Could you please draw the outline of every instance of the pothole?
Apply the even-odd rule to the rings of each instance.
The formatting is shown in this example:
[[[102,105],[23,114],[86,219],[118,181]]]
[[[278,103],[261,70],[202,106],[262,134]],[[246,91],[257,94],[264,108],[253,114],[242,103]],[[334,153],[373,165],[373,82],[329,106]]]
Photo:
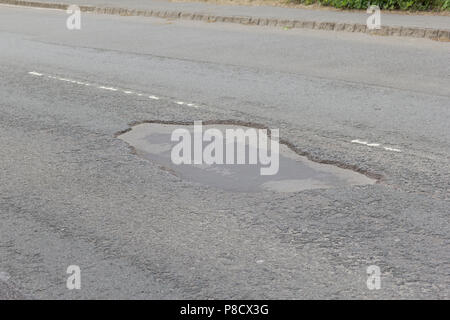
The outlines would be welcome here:
[[[250,128],[246,126],[229,124],[214,124],[208,123],[202,126],[201,138],[207,137],[208,129],[216,129],[223,134],[223,164],[207,164],[206,161],[196,164],[175,164],[173,160],[173,149],[181,142],[170,140],[175,129],[183,129],[190,134],[189,139],[191,148],[180,153],[189,155],[193,163],[195,157],[194,124],[170,124],[153,122],[134,125],[131,129],[118,135],[118,138],[128,143],[135,151],[138,156],[158,164],[183,179],[204,185],[229,191],[248,192],[272,191],[279,192],[295,192],[312,189],[337,188],[348,186],[375,184],[376,180],[358,172],[333,165],[315,162],[310,160],[305,156],[299,155],[283,142],[279,143],[279,152],[269,152],[272,162],[271,166],[274,167],[276,157],[278,157],[278,169],[275,173],[268,175],[262,175],[262,168],[268,168],[269,164],[258,162],[250,165],[250,154],[255,151],[259,158],[258,150],[259,144],[253,144],[247,138],[243,143],[235,140],[227,141],[226,136],[226,129],[232,130],[241,129],[245,131]],[[227,144],[234,143],[234,162],[226,161]],[[236,165],[238,149],[245,150],[245,163]],[[203,140],[201,152],[205,151],[205,147],[216,139]],[[258,127],[253,129],[258,132]]]

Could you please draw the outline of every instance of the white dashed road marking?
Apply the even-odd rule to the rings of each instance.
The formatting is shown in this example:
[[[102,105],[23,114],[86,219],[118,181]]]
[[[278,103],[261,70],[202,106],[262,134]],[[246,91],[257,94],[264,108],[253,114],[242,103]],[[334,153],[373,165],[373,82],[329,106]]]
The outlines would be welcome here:
[[[43,74],[32,71],[33,72],[29,72],[29,74],[37,76],[43,76]]]
[[[118,91],[118,89],[111,87],[100,86],[97,88],[101,89],[113,91]]]
[[[401,152],[401,150],[394,148],[387,147],[383,147],[384,149],[388,151]]]
[[[138,93],[131,90],[125,89],[121,89],[109,86],[103,85],[95,85],[98,89],[116,92],[120,92],[129,95],[133,95],[141,97],[146,96],[150,99],[155,100],[159,100],[164,98],[153,95],[150,95],[142,93]],[[40,76],[38,77],[46,76],[47,78],[62,81],[80,85],[89,86],[95,86],[92,84],[76,80],[61,77],[50,75],[44,75],[43,73],[39,73],[35,71],[32,71],[27,73],[34,76]],[[180,101],[172,101],[179,105],[186,105],[195,108],[199,108],[198,104],[188,103]],[[165,100],[171,100],[166,98],[165,98]]]
[[[377,143],[369,143],[369,142],[357,139],[353,140],[350,142],[353,143],[369,146],[367,147],[381,147],[385,150],[388,151],[401,152],[401,150],[399,149],[383,146],[380,145],[382,144]]]

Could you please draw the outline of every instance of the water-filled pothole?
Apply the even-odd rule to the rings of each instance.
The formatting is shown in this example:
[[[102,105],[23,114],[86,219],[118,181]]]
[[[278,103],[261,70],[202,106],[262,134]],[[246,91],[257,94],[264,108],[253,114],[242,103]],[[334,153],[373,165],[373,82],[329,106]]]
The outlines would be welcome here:
[[[357,172],[332,165],[315,162],[299,155],[283,143],[279,143],[279,152],[271,154],[271,159],[278,155],[278,171],[272,175],[261,175],[261,168],[268,168],[267,161],[264,166],[259,162],[255,164],[249,164],[249,154],[261,145],[252,145],[247,139],[244,146],[246,151],[245,164],[176,164],[173,162],[172,149],[181,142],[171,140],[172,133],[177,129],[186,129],[190,134],[190,143],[192,152],[189,156],[194,160],[194,125],[189,125],[150,123],[142,123],[134,126],[129,130],[119,135],[118,138],[126,142],[135,149],[137,155],[167,168],[181,178],[190,181],[230,191],[251,192],[269,191],[282,192],[294,192],[311,189],[334,188],[346,186],[374,184],[376,180]],[[223,158],[226,163],[226,145],[229,141],[225,139],[227,129],[239,129],[248,130],[248,127],[221,124],[213,125],[208,124],[202,127],[203,136],[211,129],[218,129],[224,136]],[[239,143],[236,143],[234,160],[238,160],[236,154],[239,149]],[[203,149],[211,142],[203,142]]]

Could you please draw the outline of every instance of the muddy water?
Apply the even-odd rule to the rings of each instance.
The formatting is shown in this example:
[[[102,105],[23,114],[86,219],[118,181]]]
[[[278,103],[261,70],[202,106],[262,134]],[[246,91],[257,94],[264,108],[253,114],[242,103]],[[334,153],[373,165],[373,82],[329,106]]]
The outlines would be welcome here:
[[[172,131],[179,128],[184,128],[190,131],[193,138],[193,125],[144,124],[135,125],[130,131],[117,137],[135,148],[137,155],[150,161],[171,169],[181,178],[193,182],[229,191],[250,192],[272,191],[279,192],[296,192],[309,189],[332,188],[337,188],[345,186],[374,184],[375,180],[356,172],[331,165],[317,163],[297,154],[282,143],[279,149],[279,171],[274,175],[260,175],[261,164],[219,164],[205,165],[184,164],[176,165],[171,161],[171,150],[179,142],[171,142]],[[216,128],[223,132],[225,138],[225,129],[248,128],[228,125],[209,125],[203,127],[203,132],[210,128]],[[248,153],[252,146],[246,145]],[[210,142],[202,142],[204,147]],[[195,144],[192,139],[191,146]]]

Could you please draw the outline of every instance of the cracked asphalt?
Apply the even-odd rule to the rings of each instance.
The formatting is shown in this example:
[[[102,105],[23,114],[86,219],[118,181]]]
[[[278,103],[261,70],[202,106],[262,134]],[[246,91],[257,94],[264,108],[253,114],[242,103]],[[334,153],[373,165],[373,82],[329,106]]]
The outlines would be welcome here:
[[[66,15],[63,11],[0,6],[0,274],[0,299],[170,299],[321,299],[375,299],[450,298],[449,190],[450,114],[450,44],[422,39],[398,38],[308,30],[285,30],[277,28],[87,14],[82,15],[82,30],[70,31],[65,28]],[[286,193],[265,192],[249,193],[227,191],[180,179],[155,163],[137,157],[125,142],[115,137],[117,133],[130,128],[130,124],[150,120],[184,122],[229,120],[255,123],[280,130],[280,136],[312,160],[341,165],[380,178],[377,184]],[[78,265],[81,269],[81,290],[67,290],[67,266]],[[368,290],[366,268],[375,264],[381,269],[381,290]],[[146,93],[141,96],[99,89],[100,85]],[[398,152],[351,142],[357,139],[402,151]],[[184,101],[200,106],[194,109],[173,101]],[[93,85],[82,85],[57,79],[69,79]]]

